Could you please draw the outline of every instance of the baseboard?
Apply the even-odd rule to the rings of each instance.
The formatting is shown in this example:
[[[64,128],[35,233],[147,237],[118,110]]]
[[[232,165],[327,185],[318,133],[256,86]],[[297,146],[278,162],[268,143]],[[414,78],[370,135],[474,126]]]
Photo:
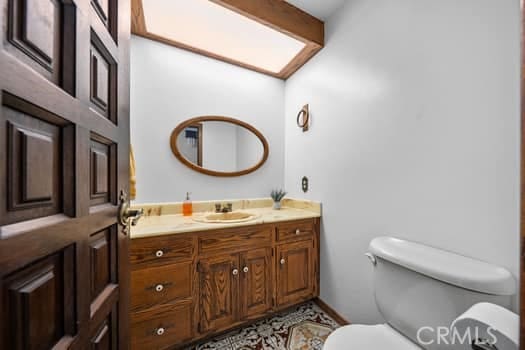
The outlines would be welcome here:
[[[337,322],[342,325],[349,325],[350,323],[348,320],[343,317],[331,307],[329,305],[319,298],[315,298],[314,301],[323,311],[331,317]]]

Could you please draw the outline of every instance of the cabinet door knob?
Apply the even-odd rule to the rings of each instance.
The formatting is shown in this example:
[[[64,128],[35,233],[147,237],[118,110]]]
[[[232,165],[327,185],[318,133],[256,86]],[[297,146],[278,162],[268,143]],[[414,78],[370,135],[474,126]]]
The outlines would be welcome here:
[[[285,264],[285,260],[283,257],[280,261],[280,264],[283,265]]]
[[[295,234],[298,235],[301,233],[300,229],[296,229]]]
[[[232,272],[232,273],[234,276],[238,275],[239,272],[238,269],[234,269]]]
[[[156,330],[156,334],[159,336],[161,336],[165,333],[165,329],[161,327]]]
[[[157,250],[155,254],[156,256],[157,257],[162,257],[164,253],[162,250],[158,250],[158,252]]]
[[[243,269],[243,272],[246,273],[250,270],[249,269],[246,265]]]
[[[161,284],[157,284],[159,285],[156,285],[155,289],[157,292],[161,292],[164,288],[165,287]]]

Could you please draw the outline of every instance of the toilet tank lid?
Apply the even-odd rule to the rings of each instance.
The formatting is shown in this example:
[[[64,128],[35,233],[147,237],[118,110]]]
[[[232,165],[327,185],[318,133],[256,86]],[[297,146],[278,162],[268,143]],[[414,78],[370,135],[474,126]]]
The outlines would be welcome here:
[[[369,247],[369,251],[376,256],[419,273],[447,283],[478,292],[496,295],[513,295],[516,291],[516,282],[513,276],[507,269],[481,261],[443,250],[421,244],[392,237],[379,237],[372,240]]]

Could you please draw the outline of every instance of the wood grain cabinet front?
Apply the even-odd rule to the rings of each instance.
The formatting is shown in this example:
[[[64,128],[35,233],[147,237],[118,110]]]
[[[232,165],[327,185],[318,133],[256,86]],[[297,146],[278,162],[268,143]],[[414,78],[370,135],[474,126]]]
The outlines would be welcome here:
[[[148,238],[135,239],[131,241],[130,254],[130,261],[134,269],[168,264],[193,259],[195,245],[191,236],[169,235],[165,236],[159,236]]]
[[[132,271],[131,280],[131,306],[132,310],[142,309],[157,305],[171,303],[184,298],[191,298],[192,294],[192,261],[188,262],[155,267]]]
[[[271,313],[318,296],[319,290],[319,218],[285,222],[277,224],[262,224],[249,226],[138,239],[132,240],[131,251],[132,273],[131,277],[132,335],[131,342],[133,350],[176,348],[271,314]]]
[[[277,234],[277,240],[278,242],[295,240],[312,239],[315,232],[315,225],[312,219],[307,220],[295,221],[278,225],[276,228]]]
[[[265,314],[272,309],[272,301],[271,288],[272,284],[271,265],[271,248],[260,248],[232,255],[228,254],[200,260],[198,264],[200,291],[199,307],[200,311],[199,331],[203,333],[225,329],[236,323]]]
[[[277,290],[277,301],[278,305],[286,305],[296,303],[314,296],[314,284],[315,276],[313,260],[313,242],[309,240],[285,244],[277,246],[276,263],[278,266],[276,270]]]
[[[185,303],[175,306],[171,305],[152,308],[145,311],[133,313],[131,320],[132,331],[131,338],[132,349],[149,350],[165,349],[179,343],[191,340],[192,336],[192,315],[191,303]]]

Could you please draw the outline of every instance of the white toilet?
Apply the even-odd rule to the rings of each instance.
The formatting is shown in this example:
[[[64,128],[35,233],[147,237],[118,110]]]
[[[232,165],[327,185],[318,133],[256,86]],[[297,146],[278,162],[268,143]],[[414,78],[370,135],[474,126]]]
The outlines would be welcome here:
[[[438,327],[450,327],[454,320],[475,304],[485,302],[499,305],[508,308],[516,291],[516,281],[510,272],[504,268],[424,245],[390,237],[378,237],[370,243],[368,256],[374,265],[375,295],[376,305],[387,323],[378,325],[351,325],[342,327],[333,332],[326,341],[323,350],[367,349],[366,350],[455,349],[466,348],[450,346],[437,337]]]

